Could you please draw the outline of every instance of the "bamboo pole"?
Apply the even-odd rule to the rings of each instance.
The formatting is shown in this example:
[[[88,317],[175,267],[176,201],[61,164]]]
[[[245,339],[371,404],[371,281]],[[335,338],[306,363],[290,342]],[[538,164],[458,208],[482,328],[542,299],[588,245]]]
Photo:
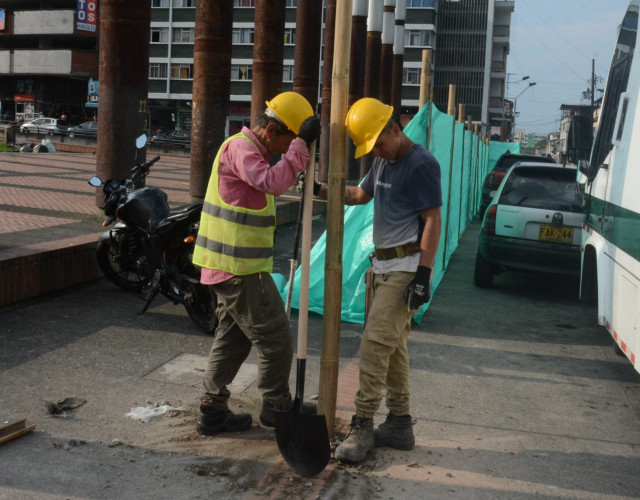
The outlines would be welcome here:
[[[433,104],[434,98],[434,90],[432,85],[430,88],[429,111],[429,124],[427,132],[427,149],[430,149],[431,137],[432,130],[433,110],[434,102]]]
[[[348,104],[349,77],[348,73],[350,52],[352,0],[346,0],[337,3],[335,27],[335,46],[333,64],[330,140],[331,144],[328,180],[327,234],[326,243],[323,341],[320,372],[319,395],[319,412],[325,414],[329,436],[333,436],[336,406],[339,359],[339,347],[342,293],[342,262],[344,215],[344,201],[345,183],[344,162],[346,147],[346,137],[345,120]]]
[[[477,207],[477,203],[476,199],[477,195],[477,180],[480,166],[479,164],[480,160],[480,156],[479,152],[480,148],[480,139],[479,135],[480,125],[481,124],[477,123],[474,126],[474,133],[477,145],[476,152],[475,164],[473,180],[473,195],[472,197],[473,201],[472,216],[475,216]]]
[[[455,136],[456,122],[454,112],[455,114],[455,104],[456,86],[450,83],[449,88],[448,105],[447,114],[453,117],[452,126],[452,134],[450,152],[449,179],[448,186],[448,192],[446,214],[445,222],[443,259],[442,268],[444,271],[446,267],[449,225],[450,218],[451,200],[453,165],[455,146]]]
[[[458,241],[460,241],[461,235],[462,218],[463,198],[464,165],[465,146],[466,140],[464,127],[463,125],[462,132],[462,154],[461,163],[460,186],[459,208],[458,227]],[[464,123],[465,106],[463,103],[459,103],[458,114],[458,123]]]
[[[469,154],[469,188],[467,194],[467,221],[470,222],[473,218],[473,174],[475,162],[473,160],[474,148],[475,150],[476,137],[473,131],[473,124],[471,114],[467,118],[467,124],[469,127],[469,131],[471,135],[471,151]]]
[[[430,99],[431,93],[431,77],[432,55],[433,49],[423,49],[422,54],[421,82],[420,86],[419,103],[419,110],[423,107],[428,99]]]
[[[471,197],[473,164],[474,142],[473,128],[472,115],[468,115],[467,120],[467,128],[470,134],[470,146],[471,148],[469,156],[469,183],[467,193],[467,222],[471,222],[470,208],[471,210]]]

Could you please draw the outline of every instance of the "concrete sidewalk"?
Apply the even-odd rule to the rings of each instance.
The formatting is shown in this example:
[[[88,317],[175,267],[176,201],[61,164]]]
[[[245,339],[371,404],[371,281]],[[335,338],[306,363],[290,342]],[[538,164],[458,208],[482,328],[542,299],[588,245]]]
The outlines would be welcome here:
[[[57,153],[48,154],[0,153],[0,309],[81,283],[97,279],[101,276],[95,260],[95,246],[102,229],[103,214],[95,205],[95,190],[87,182],[96,172],[95,156],[90,153]],[[190,160],[188,156],[163,154],[147,178],[147,185],[162,189],[168,194],[169,205],[173,208],[191,203],[189,191],[189,176]],[[280,199],[277,206],[278,223],[283,224],[296,220],[299,202]],[[316,203],[316,213],[324,208]]]
[[[200,379],[212,339],[193,326],[183,308],[159,299],[141,316],[142,301],[101,278],[69,288],[56,295],[0,311],[0,424],[24,418],[37,429],[1,446],[0,499],[189,498],[412,498],[558,498],[601,499],[640,498],[640,377],[626,360],[615,355],[609,334],[596,325],[593,311],[577,302],[577,281],[564,278],[514,274],[497,277],[493,290],[473,287],[473,263],[477,246],[478,223],[470,224],[421,325],[416,325],[410,338],[412,414],[415,419],[416,449],[410,452],[376,449],[362,465],[354,467],[333,463],[317,478],[304,479],[292,473],[280,457],[272,430],[256,424],[245,433],[202,437],[195,432]],[[0,210],[5,214],[25,213],[25,221],[51,217],[55,225],[25,230],[48,234],[83,227],[98,228],[102,218],[90,208],[93,196],[85,180],[93,174],[79,167],[77,157],[59,156],[34,169],[34,177],[20,174],[33,167],[13,158],[0,170]],[[362,325],[341,324],[337,440],[353,412],[353,396],[357,388],[357,356]],[[232,408],[252,413],[256,423],[262,401],[256,385],[257,355],[253,352],[232,386]],[[306,394],[310,397],[317,393],[322,345],[322,317],[310,315]],[[286,275],[294,230],[292,223],[278,228],[275,270]],[[149,177],[149,185],[163,185],[178,204],[187,188],[175,183],[176,170]],[[176,408],[145,423],[126,415],[164,404]],[[47,412],[46,400],[57,404],[68,397],[84,403],[56,417]],[[1,252],[27,234],[10,236],[4,232]],[[324,218],[317,217],[314,226],[314,239],[324,229]],[[49,188],[61,174],[69,180],[65,187]],[[374,419],[380,424],[386,412],[384,404]],[[292,314],[292,329],[297,331],[297,313]],[[69,196],[68,204],[51,205]],[[4,202],[17,193],[14,204]]]

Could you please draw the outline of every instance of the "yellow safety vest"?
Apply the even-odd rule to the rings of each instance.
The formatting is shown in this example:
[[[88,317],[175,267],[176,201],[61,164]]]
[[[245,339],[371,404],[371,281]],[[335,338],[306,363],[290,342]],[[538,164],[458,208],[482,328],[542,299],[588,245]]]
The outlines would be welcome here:
[[[219,192],[219,169],[220,157],[230,141],[239,138],[250,141],[259,150],[258,146],[246,135],[237,133],[222,144],[215,159],[204,202],[199,229],[192,261],[198,266],[216,270],[221,270],[236,275],[245,275],[261,272],[273,272],[273,245],[276,222],[274,196],[265,193],[266,207],[259,209],[253,209],[231,205],[223,201]]]

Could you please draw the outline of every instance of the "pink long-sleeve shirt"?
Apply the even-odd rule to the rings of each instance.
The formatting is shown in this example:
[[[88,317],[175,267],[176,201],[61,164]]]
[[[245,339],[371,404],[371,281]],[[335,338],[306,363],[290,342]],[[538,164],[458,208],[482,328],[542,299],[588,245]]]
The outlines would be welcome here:
[[[259,151],[250,142],[243,138],[237,138],[229,142],[220,157],[219,171],[219,187],[220,195],[225,202],[231,205],[254,209],[263,208],[266,204],[265,193],[277,196],[286,192],[294,183],[299,172],[305,169],[309,160],[309,152],[303,140],[294,139],[288,150],[274,166],[269,165],[268,151],[252,131],[248,127],[243,127],[242,133],[250,138],[258,147]],[[235,275],[219,270],[203,268],[201,272],[201,282],[208,285],[220,283],[229,279]]]

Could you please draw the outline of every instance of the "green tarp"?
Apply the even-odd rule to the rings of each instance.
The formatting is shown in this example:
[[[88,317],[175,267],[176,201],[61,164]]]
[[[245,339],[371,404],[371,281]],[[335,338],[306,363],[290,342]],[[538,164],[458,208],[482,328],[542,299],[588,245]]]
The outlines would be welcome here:
[[[441,169],[441,181],[443,196],[442,219],[442,233],[432,277],[432,297],[442,280],[451,256],[457,247],[460,238],[467,226],[480,207],[481,185],[486,174],[505,151],[520,153],[520,143],[491,142],[489,147],[470,131],[466,131],[463,123],[454,123],[453,117],[441,112],[434,106],[425,105],[405,128],[403,132],[415,142],[426,147],[430,132],[429,149],[439,162]],[[368,256],[374,249],[372,237],[373,203],[365,205],[345,207],[344,218],[342,308],[342,321],[364,324],[365,292],[364,274],[370,265]],[[310,311],[322,314],[324,305],[324,277],[326,238],[326,231],[311,250],[309,305]],[[299,294],[300,268],[295,273],[292,307],[299,308]],[[419,323],[430,304],[425,304],[414,319]],[[286,300],[288,285],[282,288],[282,298]],[[283,283],[284,279],[280,276],[276,282]],[[433,124],[429,133],[429,121]]]

